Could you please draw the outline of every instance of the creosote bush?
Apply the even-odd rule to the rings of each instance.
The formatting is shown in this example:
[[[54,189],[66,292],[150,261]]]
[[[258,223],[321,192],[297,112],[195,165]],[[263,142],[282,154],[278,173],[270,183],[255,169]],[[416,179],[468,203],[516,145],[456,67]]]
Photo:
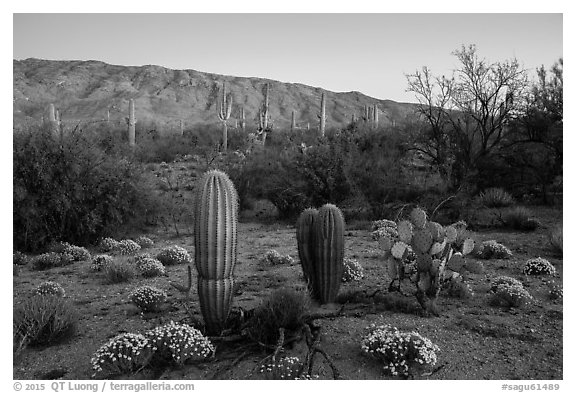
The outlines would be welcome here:
[[[13,325],[14,340],[23,348],[27,345],[34,346],[42,346],[55,344],[73,336],[76,331],[78,319],[78,314],[74,308],[64,299],[58,296],[32,296],[14,308]]]
[[[401,332],[395,327],[388,325],[376,326],[371,324],[368,334],[362,339],[361,346],[363,352],[372,357],[384,363],[384,371],[388,374],[394,376],[408,376],[434,366],[437,361],[437,353],[440,349],[427,338],[414,331],[409,333]]]
[[[277,341],[279,337],[279,329],[283,327],[286,331],[286,336],[298,332],[305,322],[305,318],[309,311],[310,303],[310,299],[307,292],[290,289],[278,289],[273,292],[263,303],[254,310],[254,314],[250,320],[248,331],[248,335],[254,340],[265,345],[273,346]]]
[[[15,132],[13,139],[13,226],[15,247],[24,251],[38,251],[52,242],[64,239],[73,244],[83,245],[92,243],[104,234],[115,231],[121,226],[146,215],[146,210],[152,206],[149,200],[150,193],[146,192],[139,167],[120,151],[113,152],[104,150],[100,142],[103,136],[95,133],[66,130],[61,138],[54,138],[47,129],[30,128],[24,131]]]

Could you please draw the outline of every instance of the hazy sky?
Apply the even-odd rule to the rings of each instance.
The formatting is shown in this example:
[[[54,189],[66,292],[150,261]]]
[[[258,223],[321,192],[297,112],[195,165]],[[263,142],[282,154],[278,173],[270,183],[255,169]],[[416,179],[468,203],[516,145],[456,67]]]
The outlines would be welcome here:
[[[476,44],[480,55],[491,61],[502,61],[516,57],[525,68],[533,69],[543,64],[548,69],[563,53],[563,14],[13,14],[13,55],[15,59],[36,58],[63,60],[97,60],[120,65],[138,65],[153,64],[175,69],[190,69],[228,75],[264,77],[285,82],[298,82],[335,91],[359,91],[377,98],[413,102],[414,96],[406,91],[406,74],[427,65],[434,74],[449,74],[458,64],[452,52],[463,45]]]

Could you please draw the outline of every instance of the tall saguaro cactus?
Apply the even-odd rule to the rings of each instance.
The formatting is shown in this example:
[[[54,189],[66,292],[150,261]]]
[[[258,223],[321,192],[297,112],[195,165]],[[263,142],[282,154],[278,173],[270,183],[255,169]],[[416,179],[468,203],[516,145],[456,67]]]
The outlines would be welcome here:
[[[234,280],[233,274],[237,256],[237,232],[238,200],[237,193],[232,182],[225,173],[217,170],[205,172],[197,187],[194,202],[194,213],[195,221],[194,228],[195,264],[198,274],[198,293],[201,311],[208,331],[218,335],[223,329],[231,307],[233,294]]]
[[[223,125],[223,140],[222,145],[223,151],[227,151],[227,121],[230,117],[232,109],[232,97],[228,100],[226,93],[226,86],[223,82],[223,93],[217,109],[218,111],[218,118],[222,121]]]
[[[135,111],[135,107],[134,100],[130,98],[129,103],[129,107],[128,128],[128,136],[129,146],[133,147],[136,145],[135,138],[135,128],[136,122]]]
[[[319,114],[318,115],[320,121],[319,128],[320,133],[321,137],[324,137],[325,132],[326,120],[326,107],[325,94],[323,91],[321,98],[321,109]]]
[[[331,204],[326,204],[317,211],[313,209],[306,209],[301,215],[297,224],[297,238],[299,255],[305,276],[312,296],[322,304],[334,302],[341,284],[344,267],[343,263],[344,253],[344,219],[340,209]]]
[[[265,133],[267,129],[268,131],[269,111],[269,84],[267,83],[266,82],[264,96],[264,100],[260,114],[260,119],[261,119],[260,123],[260,127]]]
[[[378,115],[378,109],[377,104],[374,104],[372,113],[373,117],[372,119],[374,128],[376,129],[378,126],[378,120],[379,122]]]
[[[293,109],[291,117],[291,131],[295,131],[296,127],[296,121],[295,112]]]
[[[60,135],[60,124],[58,112],[56,110],[54,104],[51,103],[48,108],[47,119],[48,117],[48,122],[47,124],[50,130],[50,133],[55,137],[59,137]]]
[[[246,123],[245,118],[245,110],[243,106],[241,109],[240,126],[240,127],[244,132]]]

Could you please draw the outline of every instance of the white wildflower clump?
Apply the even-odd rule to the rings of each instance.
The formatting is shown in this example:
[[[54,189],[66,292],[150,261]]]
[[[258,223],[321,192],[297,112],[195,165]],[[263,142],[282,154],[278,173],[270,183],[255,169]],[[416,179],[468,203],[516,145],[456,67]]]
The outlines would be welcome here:
[[[166,272],[165,266],[158,260],[154,258],[142,258],[137,260],[136,267],[143,276],[147,278],[159,276],[165,276]]]
[[[125,333],[113,338],[97,350],[91,360],[92,367],[94,371],[94,376],[104,375],[104,376],[128,374],[137,370],[146,365],[152,357],[153,353],[149,345],[149,341],[143,334]]]
[[[278,251],[274,250],[270,250],[268,251],[267,251],[263,258],[263,262],[266,264],[271,265],[291,264],[294,262],[293,258],[288,255],[282,256]]]
[[[163,303],[167,300],[167,296],[166,292],[159,289],[155,287],[146,285],[137,288],[132,291],[130,295],[130,301],[135,304],[138,308],[144,312],[151,312],[158,311]]]
[[[105,254],[95,256],[92,260],[91,269],[95,271],[102,271],[108,265],[113,261],[113,257],[110,256]]]
[[[364,270],[361,264],[357,260],[349,258],[344,258],[344,269],[342,279],[343,282],[357,281],[361,280],[364,276]]]
[[[388,220],[379,220],[372,223],[372,227],[373,231],[371,235],[373,240],[378,240],[384,237],[394,238],[398,237],[397,225],[395,222]]]
[[[62,249],[61,254],[68,259],[73,262],[82,261],[90,259],[90,252],[86,248],[78,246],[72,245],[66,242],[62,242]]]
[[[109,252],[114,250],[117,246],[119,242],[116,240],[112,238],[106,237],[108,238],[104,238],[99,242],[98,246],[101,252]]]
[[[40,284],[36,289],[36,294],[42,296],[52,296],[65,297],[65,291],[62,286],[58,283],[50,281],[47,281]]]
[[[553,300],[558,300],[563,298],[563,288],[561,284],[557,284],[554,280],[551,281],[547,283],[549,290],[549,298]]]
[[[412,374],[417,370],[423,369],[434,366],[437,361],[437,353],[440,349],[428,339],[415,332],[401,332],[396,328],[389,325],[383,325],[379,326],[371,325],[369,333],[362,339],[361,346],[363,352],[383,362],[385,372],[393,376],[408,376]]]
[[[507,259],[512,256],[512,252],[504,245],[499,243],[494,240],[489,240],[483,242],[475,253],[479,258],[486,259]]]
[[[176,323],[172,321],[170,323],[156,328],[146,333],[149,343],[148,345],[164,359],[169,360],[179,365],[183,364],[188,360],[198,360],[207,358],[213,353],[215,349],[210,340],[206,337],[198,330],[188,325]]]
[[[309,380],[313,378],[309,374],[304,372],[304,363],[297,357],[283,357],[274,362],[270,362],[261,366],[259,371],[264,379],[271,380]]]
[[[156,257],[156,258],[165,265],[172,265],[185,263],[191,260],[188,251],[181,247],[176,245],[167,247],[163,248],[160,252]]]
[[[126,239],[117,243],[113,250],[118,253],[122,255],[132,255],[140,251],[141,247],[135,242],[132,240]]]
[[[136,237],[135,242],[142,248],[148,248],[153,246],[154,244],[154,242],[149,238],[145,236],[141,236],[137,238]]]
[[[532,296],[529,293],[523,286],[521,282],[511,277],[499,276],[492,282],[491,289],[494,294],[493,303],[497,305],[512,307],[520,307],[528,303],[533,300]]]
[[[523,273],[527,275],[555,275],[556,271],[555,267],[547,260],[538,256],[537,258],[529,259],[526,263],[523,269]]]

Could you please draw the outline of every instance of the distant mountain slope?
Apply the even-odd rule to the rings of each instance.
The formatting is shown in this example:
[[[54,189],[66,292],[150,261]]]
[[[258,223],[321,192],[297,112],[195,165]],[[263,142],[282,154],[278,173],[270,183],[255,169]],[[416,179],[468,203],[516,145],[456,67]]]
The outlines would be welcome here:
[[[59,110],[63,120],[73,122],[105,119],[109,109],[111,121],[122,122],[127,115],[129,98],[135,100],[137,120],[152,120],[160,124],[176,124],[181,119],[188,125],[203,123],[217,123],[216,103],[223,81],[233,97],[233,110],[229,124],[233,125],[240,116],[240,107],[244,107],[248,127],[254,129],[258,111],[262,103],[265,83],[270,83],[270,115],[274,126],[281,129],[290,127],[292,110],[296,111],[297,126],[304,127],[309,123],[311,128],[317,128],[322,89],[301,84],[286,83],[265,79],[227,76],[188,70],[174,70],[158,66],[124,66],[112,65],[97,61],[56,61],[35,59],[13,60],[13,112],[15,125],[40,122],[48,104],[53,103]],[[398,103],[390,100],[378,100],[357,92],[337,93],[327,91],[327,128],[349,124],[353,112],[358,117],[364,113],[364,105],[378,104],[380,124],[400,122],[413,112],[413,104]]]

